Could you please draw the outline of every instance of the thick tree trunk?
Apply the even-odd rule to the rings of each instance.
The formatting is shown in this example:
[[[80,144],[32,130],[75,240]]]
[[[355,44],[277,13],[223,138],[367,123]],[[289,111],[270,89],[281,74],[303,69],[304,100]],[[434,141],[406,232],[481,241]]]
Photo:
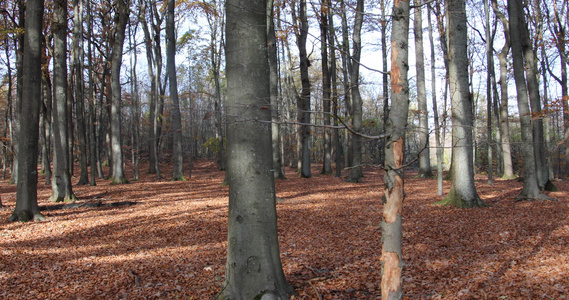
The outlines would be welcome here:
[[[126,25],[129,17],[129,0],[116,0],[117,10],[114,19],[114,35],[112,39],[111,70],[111,112],[110,116],[111,120],[111,153],[112,161],[111,180],[112,184],[120,184],[129,182],[124,175],[123,162],[122,143],[121,120],[122,92],[120,81],[120,73],[122,62],[122,55],[125,36]]]
[[[422,13],[422,0],[413,0],[416,6],[414,9],[414,24],[415,46],[417,81],[417,96],[419,115],[419,130],[420,140],[419,142],[421,151],[419,155],[419,177],[433,177],[431,170],[430,158],[429,139],[428,111],[427,104],[426,89],[425,68],[424,61],[423,38]]]
[[[362,130],[363,120],[363,103],[359,87],[360,81],[359,72],[361,53],[361,48],[362,44],[361,39],[361,30],[363,22],[364,10],[364,0],[358,0],[357,2],[355,19],[352,38],[353,42],[351,59],[349,65],[351,94],[352,98],[352,110],[353,124],[352,128],[355,132],[359,132]],[[347,180],[350,182],[361,182],[361,178],[363,177],[362,158],[362,137],[358,135],[352,135],[352,159]]]
[[[449,205],[464,208],[478,207],[485,205],[477,194],[474,179],[473,150],[473,133],[472,100],[469,94],[469,77],[468,70],[466,10],[465,0],[445,1],[446,16],[447,20],[448,62],[449,85],[451,93],[452,109],[452,124],[453,146],[451,174],[452,178],[451,189],[448,195],[438,204]]]
[[[226,277],[222,298],[239,300],[258,299],[288,299],[288,295],[295,291],[286,281],[281,264],[278,244],[276,202],[274,194],[274,177],[271,171],[272,163],[271,127],[269,123],[254,121],[259,120],[271,121],[270,110],[263,109],[270,97],[267,50],[266,11],[266,0],[228,0],[226,5],[227,13],[227,41],[226,54],[228,131],[229,222]]]
[[[521,146],[523,158],[523,173],[524,182],[522,191],[518,198],[519,200],[546,199],[549,198],[540,192],[536,170],[536,161],[533,140],[531,113],[529,103],[528,90],[524,73],[524,67],[521,31],[524,23],[520,21],[523,17],[521,5],[518,1],[508,0],[508,7],[510,31],[510,37],[517,96],[519,113],[520,117],[522,141],[524,141]]]
[[[168,0],[168,7],[166,27],[167,41],[167,68],[169,79],[170,97],[172,102],[171,106],[173,141],[173,157],[174,163],[173,180],[184,180],[183,167],[182,131],[178,92],[175,61],[176,51],[175,22],[174,18],[175,6],[175,0]]]
[[[41,47],[44,4],[42,0],[28,0],[27,5],[24,40],[24,53],[22,65],[22,102],[20,107],[26,107],[26,113],[21,115],[21,125],[18,138],[21,146],[18,156],[19,168],[17,183],[16,205],[14,211],[10,217],[9,221],[18,221],[41,220],[45,219],[40,213],[37,201],[37,163],[39,124],[39,108],[41,100]]]
[[[385,149],[385,180],[383,217],[381,225],[382,229],[382,239],[383,243],[381,260],[382,264],[382,279],[381,284],[382,300],[402,299],[402,271],[403,267],[402,254],[402,221],[401,217],[405,195],[404,190],[404,164],[405,132],[407,123],[409,103],[408,65],[408,50],[409,18],[410,14],[409,1],[401,0],[394,3],[392,12],[391,61],[391,97],[392,101],[386,128],[387,135]]]
[[[76,198],[72,191],[70,168],[69,162],[68,131],[67,93],[68,86],[67,73],[67,0],[58,0],[54,2],[54,19],[52,25],[52,29],[54,33],[54,44],[53,48],[54,58],[53,62],[54,70],[53,80],[54,82],[54,113],[53,117],[54,125],[54,151],[52,193],[51,200],[56,202],[76,200]]]

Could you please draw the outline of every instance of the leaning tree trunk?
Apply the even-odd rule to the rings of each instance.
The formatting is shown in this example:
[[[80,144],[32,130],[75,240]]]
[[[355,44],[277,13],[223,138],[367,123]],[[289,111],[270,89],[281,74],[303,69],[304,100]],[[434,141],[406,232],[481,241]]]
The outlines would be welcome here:
[[[418,105],[420,145],[421,149],[419,156],[419,177],[432,177],[430,161],[429,137],[428,113],[426,91],[425,68],[424,62],[423,39],[422,12],[421,4],[423,0],[413,0],[416,6],[414,10],[414,25],[416,66],[417,78],[417,97]]]
[[[170,97],[172,102],[171,106],[173,141],[173,150],[174,170],[172,180],[184,180],[183,167],[182,131],[178,92],[175,61],[176,49],[175,24],[174,16],[175,8],[175,0],[168,0],[168,7],[166,27],[167,40],[167,67],[169,79]]]
[[[229,221],[226,273],[222,299],[288,299],[288,295],[295,291],[285,280],[279,252],[277,226],[276,201],[274,194],[274,177],[271,171],[272,165],[271,127],[269,122],[271,118],[270,110],[264,109],[270,96],[267,52],[266,11],[266,0],[228,0],[226,5],[227,13],[227,23],[226,30],[227,42],[226,51],[228,142]]]
[[[68,87],[67,72],[67,0],[58,0],[54,2],[54,17],[52,27],[54,38],[54,44],[53,48],[54,58],[53,62],[54,70],[53,80],[54,84],[54,113],[53,117],[54,125],[54,152],[52,190],[51,200],[56,202],[76,200],[76,198],[72,191],[71,177],[70,173],[68,141],[68,134],[67,91]]]
[[[44,4],[43,0],[28,0],[27,5],[24,40],[24,53],[22,65],[22,106],[26,108],[26,113],[20,115],[21,125],[18,138],[21,146],[18,156],[19,168],[17,183],[16,205],[14,211],[10,217],[9,221],[18,221],[41,220],[45,219],[40,212],[37,201],[37,159],[39,131],[39,109],[41,98],[41,47]]]
[[[361,41],[361,29],[363,24],[364,10],[364,0],[357,0],[356,13],[353,32],[353,49],[351,57],[351,61],[349,64],[351,93],[352,97],[352,104],[353,130],[359,133],[363,126],[363,104],[359,86],[360,82],[359,70],[360,64],[362,42]],[[346,180],[352,182],[361,182],[361,178],[363,177],[362,164],[362,137],[356,134],[352,136],[352,159],[349,174]]]
[[[404,189],[404,142],[407,123],[409,104],[409,95],[408,70],[407,66],[408,56],[409,14],[410,15],[409,1],[403,0],[394,2],[392,14],[393,18],[391,41],[391,97],[392,101],[386,126],[385,164],[385,180],[383,218],[381,225],[383,242],[381,259],[382,265],[382,279],[381,284],[382,300],[401,299],[402,295],[402,270],[403,266],[402,255],[402,222],[401,215],[405,196]]]
[[[454,1],[445,1],[447,23],[448,63],[449,86],[451,93],[451,98],[453,147],[451,175],[452,179],[450,193],[437,204],[449,205],[464,208],[480,207],[485,205],[477,194],[474,178],[473,151],[473,133],[472,100],[469,94],[469,86],[466,15],[465,0],[458,0]]]
[[[517,96],[521,127],[522,142],[521,147],[523,158],[523,177],[524,179],[522,193],[518,196],[518,200],[548,199],[549,198],[540,192],[536,171],[536,161],[533,141],[531,113],[529,103],[528,90],[524,74],[524,66],[521,33],[521,27],[524,23],[520,21],[523,16],[523,9],[518,1],[508,0],[508,7],[510,31],[510,37],[514,71],[514,77],[516,85]]]
[[[129,0],[116,0],[117,9],[114,20],[115,24],[114,32],[114,36],[112,40],[111,69],[111,112],[110,116],[111,120],[111,153],[112,161],[111,180],[112,184],[119,184],[128,182],[124,174],[123,166],[122,147],[121,120],[121,95],[120,72],[122,61],[122,55],[125,36],[125,32],[129,14]]]

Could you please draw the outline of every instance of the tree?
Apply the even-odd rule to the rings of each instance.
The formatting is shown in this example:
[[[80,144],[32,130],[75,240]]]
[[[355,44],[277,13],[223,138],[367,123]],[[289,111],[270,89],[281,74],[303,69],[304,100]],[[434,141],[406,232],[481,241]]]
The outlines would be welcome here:
[[[486,206],[480,198],[476,190],[474,179],[473,152],[473,134],[472,97],[469,93],[468,58],[467,53],[467,42],[466,7],[464,0],[445,1],[447,25],[448,57],[448,65],[449,85],[451,94],[452,126],[453,143],[451,169],[452,182],[449,194],[437,204],[450,205],[462,208],[468,208]]]
[[[67,201],[71,201],[76,199],[72,189],[70,170],[71,166],[69,162],[68,131],[69,121],[67,107],[68,80],[67,75],[67,0],[56,0],[54,3],[54,13],[52,26],[53,34],[53,60],[54,72],[53,77],[54,95],[53,99],[54,103],[53,109],[54,137],[54,150],[52,195],[51,200],[56,202]]]
[[[320,39],[322,66],[322,95],[324,119],[323,123],[325,127],[331,125],[331,94],[332,90],[331,81],[331,74],[328,62],[328,21],[330,9],[330,0],[322,0],[319,18],[320,32]],[[321,174],[332,174],[331,159],[331,138],[330,129],[324,128],[324,156]]]
[[[356,132],[360,132],[362,128],[363,124],[362,120],[363,116],[363,104],[359,86],[360,80],[359,71],[362,45],[361,38],[361,31],[363,23],[364,13],[364,0],[358,0],[356,7],[353,35],[352,39],[353,41],[351,58],[348,62],[351,94],[352,98],[351,109],[351,115],[353,119],[353,130]],[[348,176],[346,180],[352,182],[361,182],[361,178],[363,177],[362,160],[362,137],[358,135],[352,135],[352,145],[351,149],[352,153],[352,158]]]
[[[505,43],[498,55],[500,70],[500,96],[501,100],[500,107],[500,128],[503,168],[503,172],[502,179],[511,179],[515,178],[513,167],[510,142],[508,103],[508,55],[510,50],[510,46],[509,23],[506,17],[498,8],[497,2],[496,0],[492,0],[492,7],[495,13],[501,21],[503,29]]]
[[[13,214],[9,217],[9,221],[18,221],[41,220],[45,219],[40,212],[37,201],[37,160],[39,132],[39,109],[41,98],[41,51],[42,47],[41,42],[43,19],[44,4],[43,0],[27,0],[24,40],[24,50],[22,66],[22,102],[20,107],[26,107],[26,113],[20,115],[21,125],[18,138],[21,147],[17,154],[19,166],[17,176],[17,187],[16,204]]]
[[[420,147],[422,147],[419,156],[419,177],[432,177],[430,162],[429,138],[428,114],[426,92],[425,67],[424,62],[423,39],[422,14],[421,0],[414,0],[415,7],[414,10],[414,24],[415,46],[417,81],[417,96],[419,115],[419,123]]]
[[[173,150],[174,170],[172,180],[184,180],[183,167],[182,131],[177,82],[175,61],[176,51],[175,22],[174,23],[175,0],[168,0],[168,6],[166,26],[167,42],[167,70],[169,78],[169,87],[170,97],[172,102],[171,107],[172,120],[173,142]]]
[[[227,44],[226,49],[228,144],[228,169],[229,195],[228,242],[225,286],[222,292],[223,299],[286,299],[294,291],[285,279],[279,254],[277,227],[276,202],[274,194],[274,177],[272,173],[271,112],[265,108],[270,104],[270,97],[267,50],[266,11],[266,0],[227,0],[226,5],[227,24],[226,29]]]
[[[409,18],[410,14],[409,1],[394,1],[392,15],[392,29],[391,42],[392,46],[391,61],[391,97],[392,101],[386,126],[385,163],[385,179],[383,218],[381,223],[383,244],[381,257],[382,267],[382,280],[381,285],[382,299],[402,299],[402,269],[403,265],[401,249],[402,237],[402,222],[401,215],[405,196],[403,171],[404,166],[405,132],[407,123],[409,104],[409,87],[407,71],[408,52]]]
[[[126,27],[129,17],[129,0],[116,0],[115,5],[116,9],[114,19],[114,25],[111,45],[112,49],[111,56],[111,144],[112,169],[111,174],[111,181],[114,185],[128,182],[124,174],[123,166],[122,147],[121,120],[121,96],[120,72],[122,63],[123,49]]]
[[[520,117],[522,141],[524,141],[521,146],[523,158],[523,177],[524,179],[522,192],[518,196],[517,200],[550,199],[547,196],[541,193],[536,172],[536,161],[534,149],[532,126],[532,118],[529,103],[528,89],[524,72],[524,62],[521,30],[523,25],[522,18],[524,18],[522,5],[517,1],[508,0],[508,8],[510,31],[510,38],[516,87],[519,113]]]
[[[73,66],[75,77],[75,112],[77,123],[77,132],[79,145],[80,159],[80,178],[77,184],[80,185],[84,185],[89,183],[88,171],[87,140],[84,113],[84,70],[83,61],[84,57],[83,48],[83,0],[73,0],[74,14],[73,39],[72,44]]]

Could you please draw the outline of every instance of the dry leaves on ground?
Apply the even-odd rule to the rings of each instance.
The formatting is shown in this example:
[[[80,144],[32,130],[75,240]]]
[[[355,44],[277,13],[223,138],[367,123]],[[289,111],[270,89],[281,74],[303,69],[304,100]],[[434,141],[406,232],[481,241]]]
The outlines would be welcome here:
[[[157,179],[146,173],[142,179],[125,185],[111,185],[100,179],[96,187],[74,185],[74,191],[82,201],[109,203],[132,201],[137,205],[87,207],[44,211],[47,222],[15,223],[6,222],[15,205],[15,187],[2,180],[2,201],[7,207],[0,211],[0,299],[213,299],[223,287],[227,223],[227,187],[222,185],[224,175],[210,162],[200,161],[194,165],[193,177],[183,183]],[[436,195],[436,181],[432,179],[414,179],[410,173],[406,183],[404,215],[403,255],[405,263],[403,287],[406,299],[569,299],[569,213],[566,181],[555,181],[561,192],[550,193],[558,202],[516,202],[515,198],[522,184],[514,180],[498,180],[490,187],[482,176],[477,180],[478,192],[490,207],[478,209],[458,209],[432,205],[442,197]],[[298,293],[293,299],[378,299],[380,295],[381,216],[382,170],[368,168],[362,184],[350,183],[331,176],[318,176],[301,180],[292,170],[287,169],[288,180],[277,181],[280,247],[285,274]],[[39,205],[49,206],[50,187],[39,184]]]

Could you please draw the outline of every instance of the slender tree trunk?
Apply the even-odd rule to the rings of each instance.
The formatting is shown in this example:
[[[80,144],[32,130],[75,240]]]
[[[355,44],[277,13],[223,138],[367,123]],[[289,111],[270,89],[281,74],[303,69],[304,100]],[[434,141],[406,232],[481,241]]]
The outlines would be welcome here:
[[[500,122],[501,140],[503,160],[503,172],[502,179],[511,179],[515,178],[512,160],[510,141],[509,125],[508,102],[508,55],[510,47],[509,22],[506,17],[498,8],[496,0],[492,0],[492,7],[495,13],[499,18],[501,20],[504,31],[505,42],[498,56],[500,67],[500,88],[501,92],[500,117]]]
[[[266,11],[267,3],[263,0],[228,0],[226,5],[227,13],[227,31],[226,64],[228,100],[227,110],[229,126],[228,125],[229,222],[226,275],[224,288],[222,294],[222,299],[286,299],[294,290],[286,281],[281,263],[278,244],[276,202],[274,194],[274,177],[271,171],[272,163],[271,127],[269,123],[254,122],[254,120],[271,120],[270,110],[262,109],[270,95],[267,50]]]
[[[444,141],[441,136],[441,124],[439,120],[438,107],[437,103],[436,82],[436,60],[434,43],[432,23],[431,18],[431,13],[432,9],[429,4],[428,20],[429,40],[430,44],[431,70],[431,91],[433,111],[435,130],[436,147],[437,147],[436,153],[437,161],[437,191],[438,195],[443,195],[443,174],[444,154],[444,150],[443,145]]]
[[[23,92],[23,58],[25,50],[25,38],[26,4],[26,0],[17,0],[18,12],[18,27],[21,31],[17,34],[16,53],[16,81],[17,79],[16,92],[17,96],[11,108],[12,109],[11,124],[11,136],[13,157],[10,184],[17,184],[18,176],[18,171],[19,147],[20,143],[18,138],[19,134],[20,123]]]
[[[331,82],[331,94],[330,96],[332,108],[332,113],[334,117],[334,125],[339,126],[338,115],[338,91],[337,87],[336,48],[335,35],[336,35],[333,21],[334,17],[329,8],[328,10],[329,16],[328,20],[329,40],[330,48],[329,46],[330,67],[329,71]],[[339,128],[338,130],[337,126],[334,130],[334,143],[335,177],[342,177],[342,164],[343,150]]]
[[[531,113],[529,103],[528,90],[524,73],[524,67],[521,31],[524,23],[520,21],[523,15],[519,13],[524,11],[521,6],[517,1],[508,0],[508,7],[510,31],[510,39],[512,52],[514,72],[514,77],[516,84],[516,88],[521,127],[522,141],[524,141],[521,146],[523,158],[523,173],[524,182],[522,191],[517,200],[547,199],[548,197],[540,192],[536,171],[536,163],[533,140]]]
[[[111,182],[115,184],[127,183],[128,181],[124,175],[122,145],[121,120],[121,94],[120,73],[122,62],[122,58],[123,46],[125,38],[125,32],[129,14],[129,0],[116,0],[117,10],[114,19],[114,35],[112,40],[111,69],[111,112],[110,116],[111,120],[111,155],[112,159]]]
[[[385,13],[387,9],[386,8],[385,0],[381,0],[380,4],[381,16],[381,46],[382,64],[382,68],[383,74],[382,79],[383,113],[383,130],[385,134],[385,132],[389,114],[389,88],[388,59],[387,50],[388,46],[387,41],[387,32],[388,20]],[[385,158],[385,154],[384,147],[382,147],[380,155],[383,158]],[[385,145],[387,139],[383,139],[383,145]]]
[[[267,27],[269,71],[270,81],[270,92],[271,122],[273,165],[273,170],[275,179],[286,179],[286,178],[282,170],[280,144],[280,130],[278,122],[279,118],[279,96],[278,79],[279,81],[277,46],[274,19],[274,0],[267,0]]]
[[[361,29],[363,24],[364,8],[364,0],[357,0],[356,13],[353,31],[353,49],[349,65],[350,77],[349,75],[352,100],[352,104],[353,130],[356,132],[361,132],[363,125],[363,102],[361,97],[359,85],[360,83],[359,72],[361,53]],[[362,137],[358,135],[352,135],[352,154],[353,156],[347,181],[354,182],[361,182],[361,178],[363,177],[362,158]]]
[[[402,271],[403,267],[402,254],[402,212],[405,195],[404,188],[404,162],[405,134],[407,123],[409,104],[409,86],[407,73],[408,51],[409,19],[410,14],[409,1],[402,0],[394,2],[392,14],[391,57],[391,96],[392,102],[386,127],[387,139],[385,147],[385,179],[383,219],[381,223],[383,244],[381,260],[382,264],[382,279],[381,284],[382,300],[402,299]]]
[[[168,0],[168,9],[166,26],[167,42],[167,67],[169,78],[170,96],[172,103],[171,107],[173,139],[173,155],[174,165],[173,180],[184,180],[183,167],[182,131],[178,92],[175,61],[176,51],[175,22],[174,18],[175,6],[175,0]]]
[[[52,29],[54,33],[54,44],[53,48],[54,58],[53,62],[54,70],[53,80],[54,82],[54,113],[53,117],[54,125],[54,143],[53,180],[51,200],[56,202],[76,200],[72,190],[69,160],[68,137],[68,128],[67,124],[69,124],[67,108],[67,90],[68,86],[67,73],[67,0],[58,0],[54,2],[54,19],[52,25]]]
[[[433,177],[431,170],[430,158],[429,139],[428,111],[427,104],[426,89],[425,70],[424,61],[423,38],[422,11],[421,0],[413,0],[416,6],[414,9],[414,24],[415,46],[417,81],[417,96],[419,115],[419,130],[421,151],[419,155],[419,177]]]
[[[90,186],[96,186],[97,164],[97,147],[95,127],[96,119],[94,85],[93,64],[92,43],[91,39],[93,30],[92,28],[91,5],[90,1],[87,1],[87,26],[88,26],[86,34],[87,34],[88,77],[89,83],[87,95],[88,98],[89,108],[88,116],[89,120],[88,124],[89,150],[90,176]]]
[[[24,52],[22,66],[22,98],[21,107],[26,107],[26,113],[21,115],[21,125],[18,138],[22,147],[18,153],[19,169],[17,183],[16,206],[9,220],[14,221],[45,220],[40,212],[37,201],[37,159],[39,131],[39,109],[41,98],[41,41],[44,5],[43,0],[27,0],[24,40]]]
[[[40,133],[43,141],[41,146],[42,150],[42,161],[43,165],[42,168],[44,172],[46,185],[51,185],[51,179],[52,175],[51,166],[51,129],[52,107],[52,93],[51,80],[49,76],[49,71],[42,71],[42,81],[43,99],[43,103],[41,112],[42,116],[40,122]]]
[[[311,115],[310,92],[311,85],[310,81],[308,68],[310,67],[306,45],[308,34],[308,27],[309,25],[307,15],[306,0],[300,0],[299,8],[298,8],[300,24],[299,33],[297,36],[297,42],[299,50],[301,82],[302,89],[298,101],[298,112],[300,115],[299,121],[303,124],[299,126],[300,134],[300,144],[301,148],[299,154],[301,163],[300,170],[300,177],[307,178],[311,177],[311,166],[310,129]]]
[[[349,65],[351,62],[349,56],[350,51],[349,38],[349,31],[347,23],[346,9],[346,4],[344,0],[340,0],[341,10],[342,41],[341,51],[342,56],[342,69],[344,100],[345,111],[344,112],[344,119],[348,120],[347,124],[353,127],[353,120],[349,117],[352,113],[353,108],[351,94],[351,84],[348,70],[350,69]],[[349,175],[349,167],[353,166],[353,142],[352,136],[349,131],[345,131],[344,147],[345,159],[344,165],[346,166],[346,174]]]
[[[487,103],[487,150],[488,167],[487,171],[488,175],[488,184],[493,186],[493,165],[492,132],[492,95],[493,97],[492,91],[493,65],[493,48],[491,32],[490,27],[491,26],[490,21],[489,0],[484,0],[484,7],[486,22],[486,43],[487,73],[487,83],[486,87]]]
[[[328,34],[329,32],[328,27],[329,23],[328,21],[330,8],[330,4],[329,0],[323,0],[321,4],[320,17],[319,21],[320,23],[320,35],[322,67],[322,93],[323,109],[324,141],[324,149],[322,174],[332,174],[331,157],[331,129],[327,128],[331,125],[331,85],[330,72],[328,62]]]
[[[449,205],[466,208],[485,206],[477,193],[474,180],[473,149],[473,134],[472,99],[469,95],[469,78],[468,69],[467,42],[466,9],[464,0],[446,1],[445,6],[447,22],[448,52],[448,70],[452,104],[452,127],[453,143],[452,166],[451,174],[452,178],[451,189],[448,195],[438,204]]]
[[[83,60],[84,56],[83,51],[83,0],[73,0],[74,12],[73,44],[72,48],[74,69],[75,69],[75,82],[76,88],[75,92],[76,108],[77,128],[80,156],[80,178],[77,184],[80,185],[84,185],[89,183],[88,169],[87,163],[88,159],[87,152],[87,139],[85,127],[84,108],[84,71]]]

